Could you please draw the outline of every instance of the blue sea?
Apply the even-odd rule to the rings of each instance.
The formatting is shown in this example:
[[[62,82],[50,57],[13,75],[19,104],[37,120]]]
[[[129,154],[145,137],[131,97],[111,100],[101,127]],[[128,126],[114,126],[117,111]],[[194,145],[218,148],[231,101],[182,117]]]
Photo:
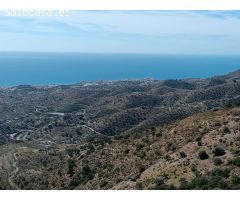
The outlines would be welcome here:
[[[40,85],[53,84],[68,84],[77,83],[83,81],[114,80],[137,79],[145,78],[164,79],[198,78],[202,78],[225,74],[235,70],[240,69],[240,55],[166,55],[120,54],[95,54],[73,53],[10,53],[2,52],[0,55],[0,86],[12,86],[22,84]]]

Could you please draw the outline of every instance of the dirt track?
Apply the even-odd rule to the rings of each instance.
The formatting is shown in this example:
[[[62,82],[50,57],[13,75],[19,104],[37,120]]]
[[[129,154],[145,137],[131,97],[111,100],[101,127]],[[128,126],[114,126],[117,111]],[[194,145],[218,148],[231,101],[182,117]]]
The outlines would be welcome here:
[[[18,166],[17,165],[17,159],[18,161],[16,154],[16,153],[13,154],[14,160],[14,161],[12,165],[12,167],[14,167],[15,168],[13,172],[12,171],[12,175],[8,178],[9,185],[10,184],[13,189],[19,190],[21,188],[17,188],[19,187],[12,181],[14,180],[12,180],[19,170]]]

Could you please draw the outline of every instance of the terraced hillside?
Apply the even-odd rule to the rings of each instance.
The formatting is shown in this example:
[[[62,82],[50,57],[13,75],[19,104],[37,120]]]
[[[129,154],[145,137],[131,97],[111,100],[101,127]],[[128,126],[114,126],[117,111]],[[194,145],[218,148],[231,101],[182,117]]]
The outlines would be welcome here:
[[[186,189],[238,189],[240,181],[238,152],[240,129],[239,125],[240,85],[240,70],[227,75],[204,79],[169,80],[164,81],[147,79],[142,80],[83,83],[65,86],[43,86],[35,87],[26,85],[0,89],[0,189],[171,189],[175,188]]]

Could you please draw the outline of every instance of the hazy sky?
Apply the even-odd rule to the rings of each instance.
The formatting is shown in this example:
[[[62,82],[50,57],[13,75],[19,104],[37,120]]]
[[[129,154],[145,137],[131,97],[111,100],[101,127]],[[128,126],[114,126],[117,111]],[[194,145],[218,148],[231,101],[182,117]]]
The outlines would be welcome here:
[[[70,52],[133,53],[189,54],[240,54],[240,11],[72,11],[70,17],[7,17],[1,14],[0,19],[0,51],[51,51]]]

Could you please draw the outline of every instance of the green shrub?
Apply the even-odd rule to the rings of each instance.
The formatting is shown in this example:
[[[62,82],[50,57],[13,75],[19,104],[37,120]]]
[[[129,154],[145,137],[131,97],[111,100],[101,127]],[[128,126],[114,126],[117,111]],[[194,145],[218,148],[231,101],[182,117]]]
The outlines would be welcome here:
[[[199,152],[198,156],[200,160],[205,160],[209,158],[208,154],[206,153],[207,152],[203,150]]]
[[[129,154],[130,150],[129,149],[125,149],[124,152],[125,154]]]
[[[139,142],[136,146],[136,150],[138,151],[142,149],[144,146],[144,144],[140,143]]]
[[[160,186],[164,184],[165,182],[165,178],[163,177],[158,177],[157,179],[156,177],[155,184],[158,186]]]
[[[224,149],[220,147],[216,147],[213,151],[214,156],[222,156],[226,154],[225,150]]]
[[[195,137],[197,138],[195,139],[197,142],[201,141],[202,137],[201,139],[201,136],[197,136],[199,137]]]
[[[228,161],[228,164],[240,167],[240,158],[238,157],[232,160]]]
[[[234,176],[231,176],[231,180],[232,184],[240,184],[240,177],[236,175],[232,175]]]
[[[229,133],[230,131],[230,130],[226,125],[223,130],[225,134],[226,133]]]
[[[106,180],[102,180],[104,181],[101,181],[99,185],[100,187],[101,188],[105,187],[108,183]]]
[[[221,165],[223,163],[221,159],[219,158],[215,158],[213,161],[214,165],[217,166]]]
[[[218,177],[227,178],[229,177],[230,171],[229,169],[222,169],[219,168],[212,170],[210,174],[212,176]]]
[[[162,137],[163,134],[161,132],[157,132],[159,133],[156,133],[156,137]]]
[[[74,169],[76,166],[75,160],[71,159],[68,159],[67,164],[68,165],[68,169],[67,174],[71,175],[69,176],[72,177],[74,175],[75,171]]]
[[[208,184],[208,179],[207,178],[203,176],[198,176],[200,177],[197,177],[193,180],[191,184],[192,186],[190,187],[194,188],[207,189],[206,187]]]
[[[181,151],[180,154],[181,159],[182,158],[186,158],[188,156],[185,154],[186,153]]]
[[[152,132],[156,132],[156,128],[154,127],[152,127],[151,130]]]

